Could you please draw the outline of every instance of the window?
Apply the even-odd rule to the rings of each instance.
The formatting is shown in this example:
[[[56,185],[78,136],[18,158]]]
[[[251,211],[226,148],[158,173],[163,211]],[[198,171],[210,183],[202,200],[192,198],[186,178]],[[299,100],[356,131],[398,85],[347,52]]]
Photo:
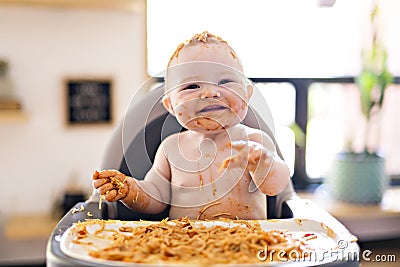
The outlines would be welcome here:
[[[332,155],[342,149],[348,142],[347,136],[360,134],[354,125],[362,125],[363,120],[356,109],[358,105],[357,89],[354,83],[354,78],[361,70],[361,50],[367,37],[369,13],[372,1],[358,0],[336,0],[332,7],[321,7],[318,0],[252,0],[240,1],[220,0],[216,1],[210,0],[197,1],[191,0],[147,0],[148,73],[152,76],[157,76],[164,71],[168,61],[178,44],[197,33],[207,30],[224,38],[235,50],[241,59],[244,66],[246,76],[253,80],[268,102],[275,122],[276,136],[283,153],[291,168],[295,186],[303,187],[311,183],[320,182],[326,173]],[[400,177],[400,142],[396,136],[400,136],[400,127],[395,119],[399,116],[400,91],[399,78],[396,77],[396,84],[389,88],[385,105],[381,136],[382,142],[381,150],[387,160],[386,167],[390,175]],[[395,76],[400,76],[400,17],[397,13],[400,8],[400,2],[396,0],[377,1],[380,5],[382,32],[389,55],[388,64],[389,69]],[[293,133],[288,128],[294,121],[306,134],[306,147],[294,146]]]
[[[294,134],[289,127],[295,122],[295,89],[291,83],[256,83],[256,85],[264,97],[271,111],[275,127],[275,134],[277,141],[279,147],[285,160],[289,167],[292,176],[294,172],[295,150],[295,138]]]
[[[362,138],[354,138],[363,132],[364,128],[362,123],[364,122],[361,112],[358,90],[355,84],[323,83],[314,83],[309,87],[308,106],[307,140],[306,159],[307,165],[306,169],[307,173],[310,178],[319,178],[325,176],[328,170],[330,161],[334,154],[349,147],[353,141],[362,140]],[[353,145],[358,146],[358,144]]]
[[[329,83],[314,83],[309,87],[308,108],[307,143],[306,156],[307,165],[306,169],[307,173],[310,178],[319,178],[325,176],[329,168],[330,159],[338,152],[342,150],[346,150],[350,145],[356,151],[361,151],[364,138],[365,120],[361,114],[360,103],[358,88],[353,84]],[[400,85],[393,85],[388,87],[386,92],[381,124],[375,131],[374,141],[380,144],[380,153],[384,155],[386,160],[386,170],[389,175],[394,176],[400,173],[400,141],[398,137],[400,133],[400,126],[397,119],[400,114],[400,109],[397,107],[400,102]]]
[[[204,0],[200,1],[186,0],[147,0],[148,71],[150,75],[156,75],[164,70],[170,57],[178,44],[205,30],[221,36],[231,44],[241,59],[248,77],[318,77],[352,75],[356,74],[359,69],[359,61],[362,23],[368,7],[365,0],[337,0],[333,7],[321,7],[317,5],[317,0],[274,0],[270,1],[260,0],[233,1],[229,0]]]

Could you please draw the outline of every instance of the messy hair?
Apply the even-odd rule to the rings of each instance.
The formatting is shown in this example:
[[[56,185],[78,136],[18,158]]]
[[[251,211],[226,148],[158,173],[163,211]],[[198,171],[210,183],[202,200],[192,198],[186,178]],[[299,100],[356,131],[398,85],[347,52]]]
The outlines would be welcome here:
[[[191,39],[179,44],[175,51],[170,58],[168,65],[169,66],[171,62],[174,58],[179,56],[179,53],[183,47],[187,47],[196,45],[200,43],[223,43],[229,46],[227,42],[220,37],[211,33],[207,31],[203,31],[203,32],[199,34],[195,34]],[[233,49],[231,47],[231,53],[234,58],[237,58],[237,56]]]

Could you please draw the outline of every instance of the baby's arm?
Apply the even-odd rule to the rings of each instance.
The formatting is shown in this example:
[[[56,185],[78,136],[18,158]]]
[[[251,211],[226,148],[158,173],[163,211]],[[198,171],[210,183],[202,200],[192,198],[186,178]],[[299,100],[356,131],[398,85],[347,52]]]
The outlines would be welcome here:
[[[290,174],[287,164],[275,153],[274,145],[270,137],[262,132],[257,131],[249,134],[249,140],[245,141],[232,141],[232,148],[238,151],[238,153],[224,161],[223,166],[230,168],[239,167],[244,168],[249,171],[255,184],[263,193],[271,196],[276,195],[283,191],[290,179]]]
[[[119,200],[129,208],[135,211],[151,214],[155,214],[161,212],[166,208],[170,198],[170,187],[169,183],[170,177],[170,171],[168,162],[163,152],[163,149],[159,149],[156,154],[154,162],[152,167],[146,175],[144,180],[138,180],[132,177],[127,176],[116,170],[105,170],[93,173],[93,186],[97,189],[98,193],[108,201],[117,201]]]

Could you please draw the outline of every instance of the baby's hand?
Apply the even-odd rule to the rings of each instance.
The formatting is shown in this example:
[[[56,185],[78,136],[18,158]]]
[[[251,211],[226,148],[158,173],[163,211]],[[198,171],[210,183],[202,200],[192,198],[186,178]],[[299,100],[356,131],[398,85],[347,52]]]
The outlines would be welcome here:
[[[128,195],[129,189],[129,185],[127,182],[128,177],[122,173],[116,170],[104,170],[99,172],[95,171],[93,174],[93,186],[101,196],[105,198],[108,201],[116,201],[120,200],[124,198]]]
[[[252,141],[235,141],[231,143],[232,148],[238,151],[238,153],[225,159],[220,168],[237,168],[239,167],[247,170],[253,172],[256,170],[260,163],[264,165],[266,164],[269,165],[272,163],[272,154],[268,152],[266,148],[260,144],[256,142]]]

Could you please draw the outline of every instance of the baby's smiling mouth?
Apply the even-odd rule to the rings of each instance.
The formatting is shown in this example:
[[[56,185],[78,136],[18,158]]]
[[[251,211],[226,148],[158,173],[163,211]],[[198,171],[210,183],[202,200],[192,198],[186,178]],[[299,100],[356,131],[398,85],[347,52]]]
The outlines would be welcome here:
[[[198,112],[200,113],[209,112],[223,110],[227,109],[227,107],[220,105],[211,105],[206,107],[205,107]]]

